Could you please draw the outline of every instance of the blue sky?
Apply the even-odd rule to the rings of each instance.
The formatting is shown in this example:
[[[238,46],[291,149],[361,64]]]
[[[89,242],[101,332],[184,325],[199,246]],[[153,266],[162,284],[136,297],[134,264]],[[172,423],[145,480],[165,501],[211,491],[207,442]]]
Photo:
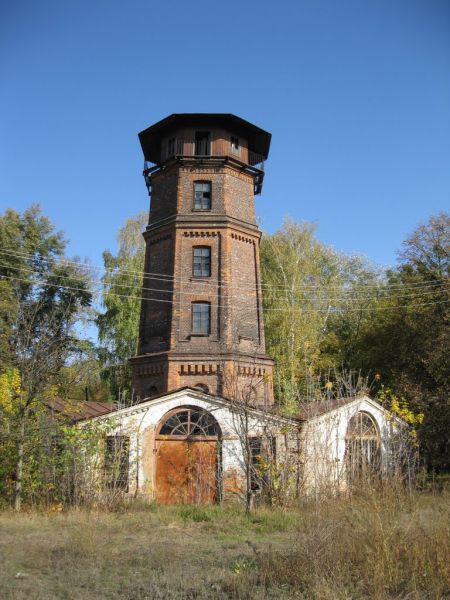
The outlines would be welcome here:
[[[136,133],[172,112],[232,112],[270,131],[274,135],[263,193],[256,201],[264,230],[272,232],[280,226],[284,216],[317,222],[319,238],[341,250],[360,252],[381,265],[393,264],[402,241],[418,222],[441,210],[448,210],[450,203],[450,2],[446,0],[332,0],[192,2],[90,1],[17,1],[0,4],[0,211],[9,206],[21,211],[35,201],[70,240],[69,253],[100,263],[103,249],[115,250],[115,234],[126,218],[149,206],[141,171],[143,159]]]

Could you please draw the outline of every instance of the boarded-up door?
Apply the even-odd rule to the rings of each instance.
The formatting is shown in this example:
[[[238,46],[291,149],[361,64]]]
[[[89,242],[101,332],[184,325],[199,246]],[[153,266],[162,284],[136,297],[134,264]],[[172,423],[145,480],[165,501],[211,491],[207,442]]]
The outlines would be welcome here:
[[[184,503],[209,504],[217,501],[219,485],[218,477],[220,456],[219,451],[220,428],[211,413],[199,408],[189,407],[181,407],[172,411],[165,416],[157,431],[156,440],[156,497],[161,503],[168,504]]]
[[[201,504],[209,504],[216,502],[217,478],[217,456],[218,448],[217,441],[210,441],[164,440],[157,443],[156,482],[157,499],[164,504],[188,503]]]

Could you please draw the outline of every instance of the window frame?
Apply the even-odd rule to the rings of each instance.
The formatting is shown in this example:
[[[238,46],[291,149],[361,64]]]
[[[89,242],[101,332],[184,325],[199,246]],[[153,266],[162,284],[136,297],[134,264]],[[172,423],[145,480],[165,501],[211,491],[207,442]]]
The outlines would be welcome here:
[[[104,481],[106,489],[119,490],[128,494],[130,482],[130,436],[118,434],[114,434],[105,436],[104,447]]]
[[[173,136],[167,139],[167,158],[174,157],[176,153],[176,138],[177,137]]]
[[[211,211],[212,207],[212,182],[209,180],[197,180],[193,182],[193,211]],[[196,195],[197,191],[202,192],[201,202],[201,206],[196,206]],[[197,190],[196,187],[198,185],[204,186],[209,185],[209,190]],[[203,205],[205,198],[209,200],[208,206],[206,207]],[[208,198],[208,196],[204,197],[205,192],[210,194]]]
[[[211,156],[212,154],[211,149],[212,151],[212,134],[211,130],[203,129],[195,130],[194,137],[194,149],[193,156],[204,157]],[[198,145],[205,144],[205,148],[209,151],[207,153],[203,154],[197,152]],[[203,134],[203,139],[197,139],[197,134]]]
[[[205,301],[201,300],[202,301],[195,301],[191,302],[191,336],[208,337],[211,333],[211,304],[209,301]],[[194,306],[208,306],[208,324],[207,329],[202,329],[196,330],[194,324]],[[200,317],[200,323],[201,321],[201,315]]]
[[[241,154],[241,149],[240,140],[238,136],[234,135],[230,135],[230,147],[232,154],[239,155]]]
[[[192,251],[192,277],[199,278],[206,278],[211,277],[212,269],[211,258],[212,254],[211,250],[211,246],[207,245],[201,245],[199,246],[193,246]],[[205,268],[202,259],[206,258],[206,262],[208,269],[208,274],[199,274],[195,272],[196,266],[196,258],[195,254],[196,250],[208,250],[208,256],[206,257],[200,256],[200,271]]]

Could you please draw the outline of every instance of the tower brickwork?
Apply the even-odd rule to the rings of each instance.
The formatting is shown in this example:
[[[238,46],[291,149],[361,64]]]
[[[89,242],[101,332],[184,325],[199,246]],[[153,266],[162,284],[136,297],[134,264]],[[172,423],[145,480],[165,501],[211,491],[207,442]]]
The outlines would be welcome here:
[[[151,197],[149,221],[144,236],[146,244],[138,355],[131,360],[134,390],[143,398],[173,390],[183,386],[198,387],[210,393],[232,398],[245,398],[259,404],[273,404],[272,361],[265,353],[259,254],[260,233],[256,221],[254,197],[261,189],[263,177],[263,161],[267,158],[271,135],[233,115],[173,115],[142,132],[139,136],[146,160],[144,175]]]

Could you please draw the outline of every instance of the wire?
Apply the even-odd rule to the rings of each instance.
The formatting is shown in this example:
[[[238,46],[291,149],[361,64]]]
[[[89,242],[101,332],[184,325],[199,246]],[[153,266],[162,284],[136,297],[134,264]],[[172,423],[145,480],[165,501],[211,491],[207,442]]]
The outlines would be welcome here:
[[[300,309],[304,312],[310,313],[325,312],[329,313],[344,312],[376,311],[383,310],[397,310],[403,308],[411,308],[441,304],[449,303],[450,299],[441,301],[415,304],[412,306],[407,304],[403,305],[383,307],[365,307],[355,309],[349,308],[344,309],[330,306],[325,309]],[[2,275],[0,275],[0,279],[4,279],[23,282],[30,283],[40,286],[45,286],[76,291],[90,292],[93,295],[104,294],[103,290],[95,291],[90,291],[85,288],[79,288],[72,286],[66,286],[35,280],[31,280]],[[157,302],[181,305],[181,302],[177,300],[168,300],[121,294],[114,292],[108,292],[108,294],[113,296],[144,301]],[[229,304],[222,305],[210,303],[210,306],[218,309],[235,308],[242,311],[242,306],[238,306]],[[286,312],[290,310],[290,308],[265,308],[264,312],[269,311]],[[192,302],[188,302],[184,305],[189,306]]]
[[[321,300],[327,299],[331,301],[364,300],[371,300],[384,294],[382,289],[379,294],[374,294],[370,296],[355,295],[354,291],[350,290],[342,290],[343,294],[329,294],[324,298],[314,298]],[[434,289],[430,291],[428,290],[419,291],[407,294],[397,294],[396,298],[420,298],[425,296],[442,294],[444,290],[440,289]],[[39,270],[28,267],[24,268],[7,265],[0,263],[0,268],[3,267],[20,271],[25,270],[28,272],[40,275]],[[174,289],[165,289],[144,287],[140,287],[141,292],[149,291],[159,293],[166,293],[170,294],[174,293]],[[134,289],[136,285],[130,284],[114,282],[114,287],[119,287],[127,289]],[[250,295],[239,296],[230,292],[226,297],[230,298],[248,300]],[[192,296],[192,292],[177,290],[176,293],[181,295]],[[98,280],[95,284],[104,286],[106,288],[109,284]],[[72,280],[84,282],[84,279],[80,277],[71,277]],[[56,278],[65,279],[65,275],[52,275],[52,278]],[[297,301],[308,301],[312,300],[311,298],[297,299]],[[223,289],[234,290],[231,285]],[[257,293],[256,287],[249,293]],[[193,280],[196,283],[203,283],[203,281]],[[165,283],[174,284],[178,282],[172,281]],[[104,294],[112,293],[105,289]],[[180,280],[179,284],[188,283]],[[209,290],[202,290],[206,294]],[[201,293],[197,289],[195,293]]]
[[[108,268],[103,266],[92,264],[88,264],[57,257],[47,258],[42,257],[40,260],[50,263],[54,262],[67,265],[75,265],[89,270],[93,270],[102,272],[134,274],[147,279],[165,281],[169,282],[175,279],[175,275],[168,275],[160,273],[156,273],[119,268]],[[426,283],[411,284],[407,286],[400,284],[390,284],[386,283],[380,284],[364,284],[354,283],[353,286],[358,287],[362,289],[366,288],[383,289],[389,288],[412,289],[416,289],[442,286],[442,282],[438,280],[432,280]],[[293,289],[320,289],[325,286],[308,284],[288,286],[265,284],[261,283],[262,288],[267,287],[271,289],[284,289],[290,291]],[[7,250],[0,250],[0,254],[4,254],[21,258],[28,258],[36,261],[35,255]],[[235,289],[255,289],[257,286],[234,286]],[[215,278],[208,278],[204,283],[212,284],[219,281]],[[329,289],[337,289],[342,290],[342,286],[326,286]],[[353,284],[349,283],[347,285]]]

